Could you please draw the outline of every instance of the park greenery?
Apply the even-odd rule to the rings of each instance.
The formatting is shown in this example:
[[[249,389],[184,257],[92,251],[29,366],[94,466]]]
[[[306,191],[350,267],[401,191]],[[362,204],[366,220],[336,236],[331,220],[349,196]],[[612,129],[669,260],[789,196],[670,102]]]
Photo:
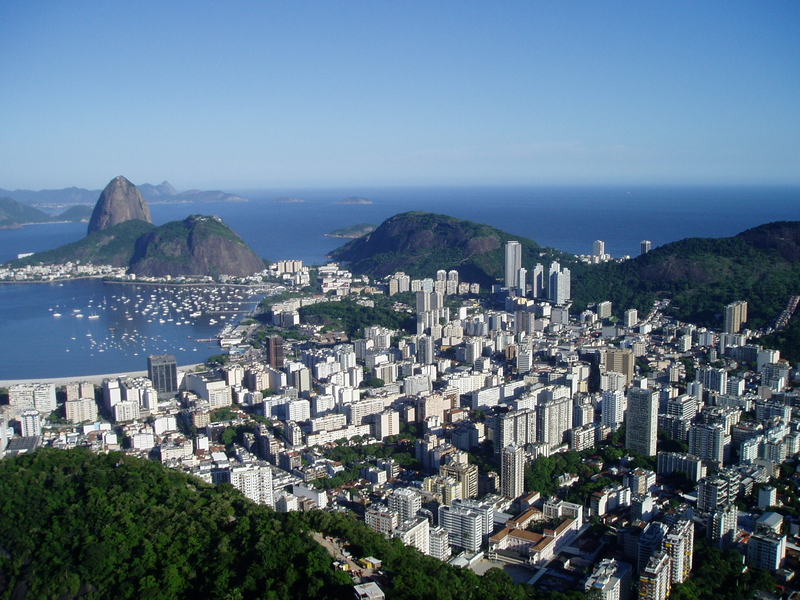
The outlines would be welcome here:
[[[374,325],[407,332],[414,331],[415,321],[410,313],[394,311],[388,299],[384,297],[374,297],[374,307],[361,305],[352,300],[319,303],[299,308],[302,322],[317,325],[322,325],[325,330],[345,331],[349,337],[360,337],[363,333],[363,327]]]

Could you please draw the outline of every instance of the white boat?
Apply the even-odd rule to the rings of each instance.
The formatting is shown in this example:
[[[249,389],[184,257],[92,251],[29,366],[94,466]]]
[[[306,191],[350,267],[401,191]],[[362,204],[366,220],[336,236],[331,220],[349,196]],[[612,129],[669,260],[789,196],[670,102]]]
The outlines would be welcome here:
[[[53,314],[54,317],[58,317],[62,316],[61,313],[55,312]]]

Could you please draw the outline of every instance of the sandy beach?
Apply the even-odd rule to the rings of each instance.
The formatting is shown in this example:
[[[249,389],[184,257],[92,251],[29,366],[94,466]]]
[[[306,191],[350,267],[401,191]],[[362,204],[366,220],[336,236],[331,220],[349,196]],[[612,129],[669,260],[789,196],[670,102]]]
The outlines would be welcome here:
[[[67,377],[51,378],[4,380],[0,380],[0,387],[6,388],[12,385],[20,383],[53,383],[57,386],[62,386],[72,382],[83,381],[87,381],[101,386],[103,379],[127,376],[135,377],[142,376],[147,376],[147,370],[131,371],[94,375],[79,375]],[[191,371],[204,364],[203,362],[188,365],[178,366],[178,369],[184,371]]]

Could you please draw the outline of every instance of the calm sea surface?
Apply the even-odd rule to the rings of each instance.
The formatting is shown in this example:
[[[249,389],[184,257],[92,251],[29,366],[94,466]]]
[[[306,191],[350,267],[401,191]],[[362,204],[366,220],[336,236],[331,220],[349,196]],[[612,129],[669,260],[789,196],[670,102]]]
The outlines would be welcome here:
[[[323,264],[326,254],[346,241],[323,236],[334,229],[360,223],[379,223],[396,213],[414,210],[436,212],[491,225],[506,231],[570,253],[591,254],[593,240],[605,240],[607,252],[615,256],[638,255],[640,240],[651,239],[653,247],[688,237],[725,237],[773,220],[800,220],[800,188],[667,188],[405,188],[305,190],[238,190],[252,201],[244,203],[178,204],[153,204],[150,209],[157,225],[193,214],[217,214],[261,256],[270,260],[301,259],[308,264]],[[145,369],[147,354],[168,352],[176,354],[180,364],[199,362],[219,350],[210,344],[193,340],[210,338],[226,323],[239,317],[233,313],[178,319],[177,305],[168,316],[141,313],[145,306],[187,302],[186,293],[175,299],[175,288],[104,284],[91,279],[55,284],[0,284],[0,379],[59,377]],[[0,230],[0,262],[15,258],[18,253],[46,250],[82,238],[87,224],[62,223],[27,226],[17,230]],[[341,205],[336,200],[357,195],[373,201],[367,205]],[[273,202],[284,195],[304,199],[302,203]],[[84,317],[74,316],[77,308]]]

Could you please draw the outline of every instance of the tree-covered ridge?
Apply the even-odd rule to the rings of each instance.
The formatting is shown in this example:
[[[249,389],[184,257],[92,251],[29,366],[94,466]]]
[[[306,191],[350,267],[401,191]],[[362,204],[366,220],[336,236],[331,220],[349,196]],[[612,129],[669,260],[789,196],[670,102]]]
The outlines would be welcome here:
[[[346,596],[348,578],[332,570],[330,556],[304,532],[281,515],[247,500],[229,485],[214,487],[161,465],[115,453],[100,456],[82,448],[68,451],[43,449],[34,453],[0,461],[0,598],[195,598],[330,598]]]
[[[63,264],[67,262],[90,262],[94,264],[108,264],[118,267],[127,266],[132,258],[136,241],[141,236],[155,229],[155,225],[139,220],[130,220],[100,231],[93,233],[82,239],[55,249],[36,253],[31,256],[8,263],[11,267],[16,268],[28,265],[51,264]]]
[[[413,332],[416,320],[409,313],[393,311],[387,301],[377,302],[374,307],[362,306],[351,300],[344,300],[335,302],[327,302],[301,307],[299,313],[304,323],[321,325],[331,330],[345,331],[350,338],[359,337],[365,324],[381,326],[400,331]]]
[[[50,216],[36,208],[24,205],[9,197],[2,197],[0,200],[0,228],[12,227],[27,223],[35,223],[50,222]]]
[[[737,300],[748,300],[751,325],[761,326],[779,314],[784,307],[789,296],[800,293],[800,222],[778,222],[760,226],[729,238],[689,238],[659,247],[646,254],[622,263],[607,263],[579,270],[579,276],[572,279],[573,296],[579,306],[610,299],[619,311],[630,307],[647,311],[657,297],[673,298],[672,313],[680,319],[706,325],[719,325],[718,318],[723,311],[724,305]]]
[[[57,221],[71,221],[75,222],[85,220],[91,215],[92,208],[84,205],[73,206],[58,215],[51,216],[37,208],[20,203],[10,197],[0,197],[0,228],[14,228],[26,224],[45,223]]]
[[[413,277],[431,277],[440,269],[457,269],[462,280],[490,286],[503,276],[504,264],[504,243],[511,240],[519,240],[523,249],[523,261],[525,265],[552,260],[575,260],[569,255],[540,246],[534,241],[509,234],[490,226],[439,214],[416,211],[396,215],[383,222],[374,232],[347,243],[331,253],[332,259],[347,262],[355,274],[367,274],[373,277],[383,277],[397,271],[403,271]]]

